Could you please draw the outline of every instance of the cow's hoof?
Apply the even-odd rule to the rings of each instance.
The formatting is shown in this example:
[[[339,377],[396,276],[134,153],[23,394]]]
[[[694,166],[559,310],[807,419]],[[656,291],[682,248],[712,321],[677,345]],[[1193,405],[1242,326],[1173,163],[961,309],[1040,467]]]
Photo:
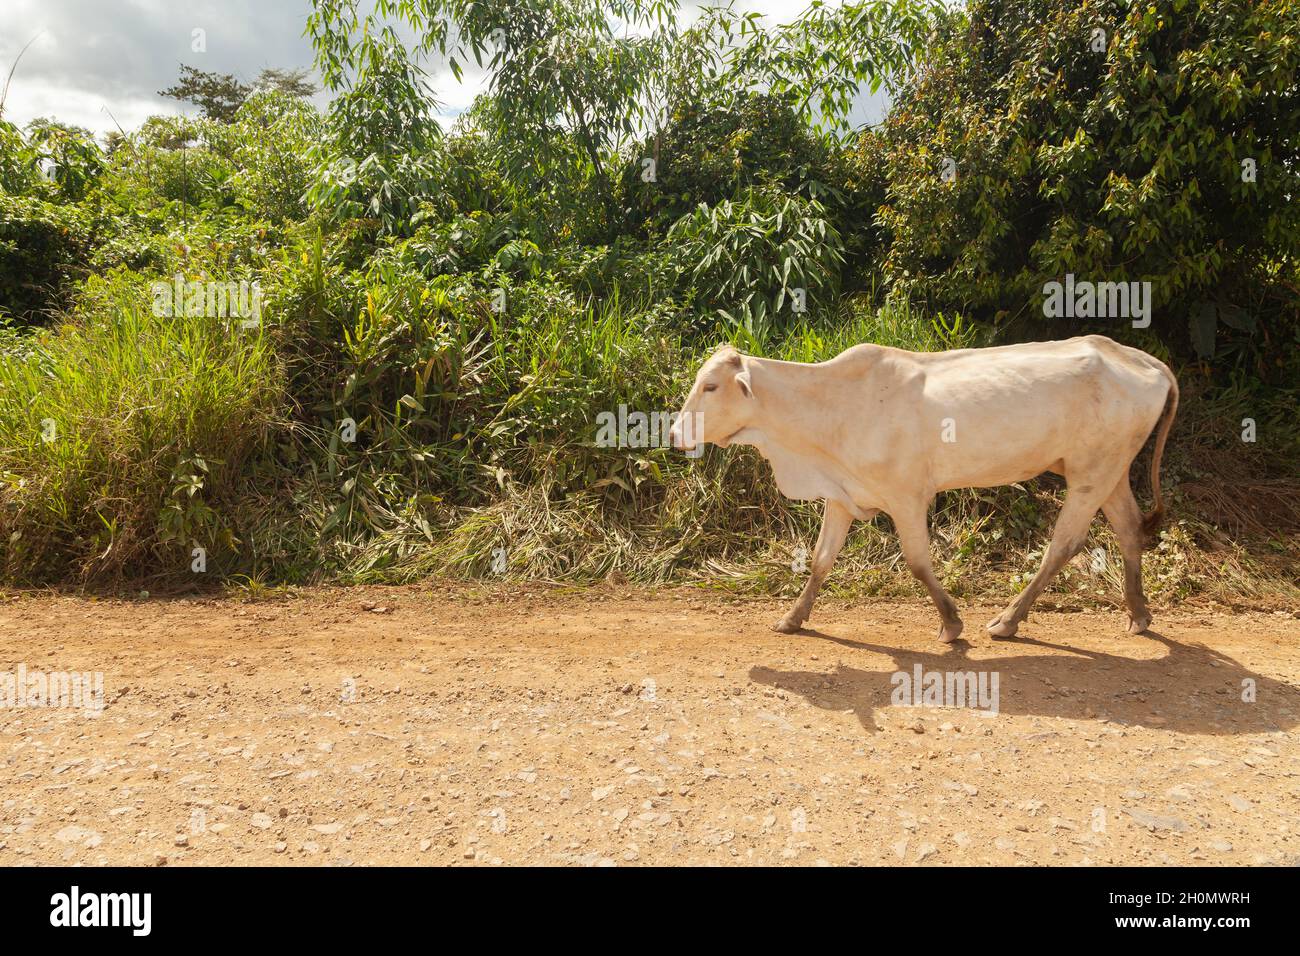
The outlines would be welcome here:
[[[959,638],[964,628],[964,624],[959,620],[952,622],[942,624],[939,633],[939,638],[941,642],[948,644],[952,643]]]
[[[1018,629],[1018,623],[1011,621],[1003,621],[1003,615],[1000,615],[989,622],[986,628],[989,634],[996,638],[1008,638],[1014,636]]]
[[[802,623],[787,616],[772,625],[772,629],[777,632],[787,634],[794,634],[801,630]]]
[[[1128,633],[1134,635],[1139,635],[1145,633],[1150,626],[1152,619],[1148,614],[1147,616],[1136,618],[1131,618],[1128,627]]]

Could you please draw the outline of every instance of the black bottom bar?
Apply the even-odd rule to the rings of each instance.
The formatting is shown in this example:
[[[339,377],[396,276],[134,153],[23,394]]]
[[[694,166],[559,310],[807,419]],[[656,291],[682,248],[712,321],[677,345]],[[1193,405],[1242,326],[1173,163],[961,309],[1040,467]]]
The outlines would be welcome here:
[[[965,933],[1051,933],[1053,939],[1132,938],[1185,940],[1195,935],[1226,944],[1260,927],[1277,932],[1292,925],[1283,914],[1295,871],[1280,869],[911,869],[707,872],[700,870],[603,870],[594,882],[592,870],[543,875],[533,870],[335,869],[66,869],[0,870],[0,903],[9,946],[31,937],[115,938],[128,944],[148,940],[214,943],[243,941],[338,944],[375,941],[375,933],[487,929],[495,943],[516,932],[533,944],[589,938],[614,942],[661,931],[670,939],[689,924],[695,937],[737,938],[815,932],[834,923],[876,939],[874,931],[905,927],[921,941]]]

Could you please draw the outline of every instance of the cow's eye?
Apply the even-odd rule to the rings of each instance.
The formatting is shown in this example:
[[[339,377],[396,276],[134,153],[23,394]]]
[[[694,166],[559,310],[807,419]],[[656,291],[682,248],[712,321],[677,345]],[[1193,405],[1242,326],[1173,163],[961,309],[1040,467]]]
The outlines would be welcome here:
[[[715,384],[706,384],[703,388],[703,392],[712,392],[716,390],[718,386]]]

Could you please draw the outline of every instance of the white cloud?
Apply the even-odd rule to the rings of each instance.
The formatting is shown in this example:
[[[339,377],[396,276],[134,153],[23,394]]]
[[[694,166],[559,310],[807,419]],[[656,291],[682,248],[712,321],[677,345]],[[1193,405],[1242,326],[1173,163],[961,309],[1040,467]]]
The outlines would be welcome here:
[[[128,131],[135,129],[151,115],[176,115],[181,112],[179,103],[150,97],[115,97],[110,108],[107,98],[93,92],[65,86],[44,85],[39,87],[17,87],[11,93],[5,109],[5,117],[21,126],[35,117],[53,117],[62,122],[85,128],[101,135],[116,128],[115,122]]]
[[[16,69],[4,117],[21,125],[38,116],[49,115],[103,133],[115,127],[104,106],[128,129],[150,114],[171,114],[192,109],[157,94],[176,81],[181,63],[207,70],[233,74],[247,82],[267,66],[290,69],[312,65],[311,42],[302,35],[311,0],[3,0],[0,4],[0,76],[6,75],[25,43],[40,34]],[[207,32],[207,52],[192,50],[192,31],[199,27]]]

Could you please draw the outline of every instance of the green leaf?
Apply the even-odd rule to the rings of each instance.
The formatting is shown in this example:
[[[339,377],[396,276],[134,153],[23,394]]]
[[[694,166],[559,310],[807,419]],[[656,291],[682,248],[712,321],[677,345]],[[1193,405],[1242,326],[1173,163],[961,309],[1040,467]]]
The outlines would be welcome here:
[[[1199,357],[1208,360],[1214,358],[1217,321],[1217,310],[1213,302],[1200,302],[1193,305],[1189,317],[1189,333],[1194,348]]]

